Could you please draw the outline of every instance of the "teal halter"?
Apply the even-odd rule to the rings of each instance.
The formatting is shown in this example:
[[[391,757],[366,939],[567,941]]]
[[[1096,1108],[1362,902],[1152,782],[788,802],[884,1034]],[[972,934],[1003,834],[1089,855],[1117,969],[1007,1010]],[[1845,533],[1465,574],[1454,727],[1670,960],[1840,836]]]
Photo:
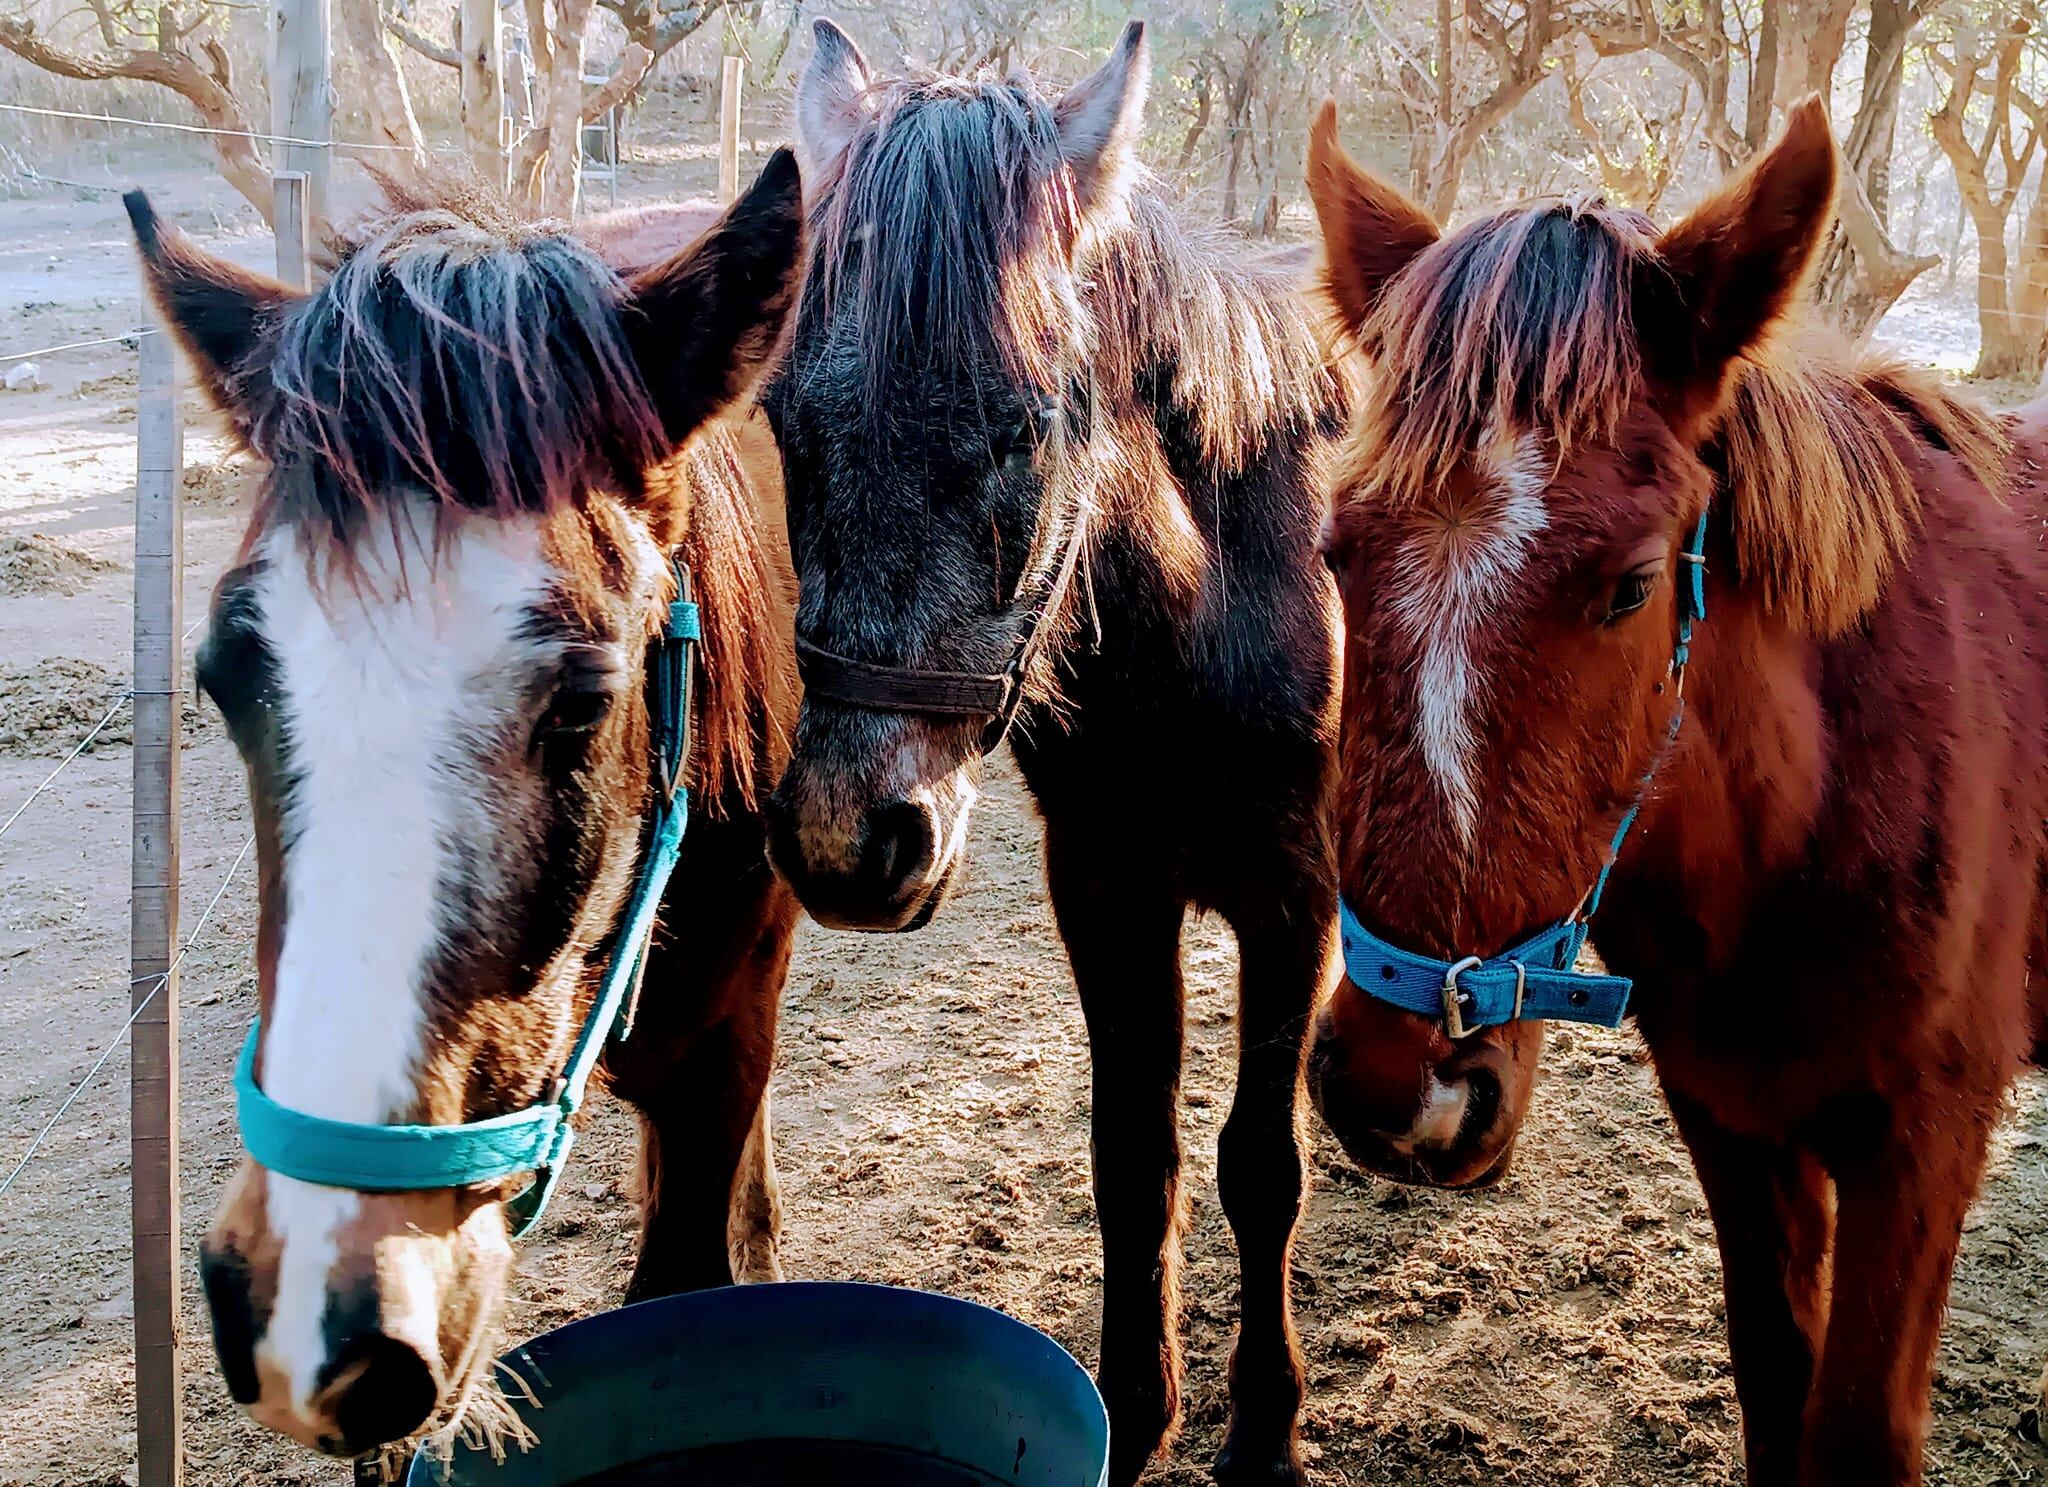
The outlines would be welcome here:
[[[1683,682],[1696,621],[1705,620],[1704,553],[1708,515],[1704,511],[1680,556],[1685,567],[1678,593],[1678,623],[1671,668],[1676,697],[1667,735],[1617,828],[1596,879],[1575,911],[1520,945],[1490,958],[1473,955],[1452,962],[1402,949],[1368,930],[1348,903],[1340,899],[1340,932],[1346,977],[1367,995],[1419,1015],[1441,1019],[1450,1038],[1458,1041],[1482,1029],[1521,1020],[1555,1020],[1619,1026],[1633,986],[1629,978],[1578,971],[1575,964],[1622,847],[1658,769],[1679,732],[1684,716]]]
[[[677,563],[678,590],[660,637],[652,643],[648,664],[653,678],[654,780],[657,798],[647,829],[647,842],[599,990],[563,1068],[536,1104],[517,1112],[455,1125],[372,1125],[329,1119],[287,1108],[266,1095],[256,1083],[254,1070],[261,1022],[251,1026],[235,1074],[238,1119],[245,1149],[258,1164],[278,1174],[324,1186],[368,1192],[422,1191],[492,1183],[530,1172],[535,1180],[505,1205],[514,1238],[530,1230],[545,1210],[574,1142],[574,1120],[609,1039],[629,1036],[657,912],[678,858],[687,818],[688,794],[681,781],[689,744],[691,660],[700,633],[698,608],[690,599],[686,571]]]

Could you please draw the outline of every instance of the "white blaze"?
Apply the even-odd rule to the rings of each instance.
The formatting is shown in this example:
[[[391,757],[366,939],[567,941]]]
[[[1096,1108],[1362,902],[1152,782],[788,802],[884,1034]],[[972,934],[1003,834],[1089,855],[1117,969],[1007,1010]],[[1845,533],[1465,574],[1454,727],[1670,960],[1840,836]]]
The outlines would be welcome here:
[[[1394,609],[1421,651],[1415,731],[1418,749],[1448,801],[1460,840],[1469,845],[1475,833],[1478,801],[1474,770],[1479,741],[1472,716],[1484,682],[1472,663],[1471,648],[1476,628],[1508,598],[1535,538],[1549,523],[1543,495],[1551,468],[1539,440],[1524,434],[1507,457],[1480,471],[1492,478],[1473,512],[1429,525],[1403,543]]]
[[[284,923],[264,1039],[262,1078],[267,1094],[289,1108],[345,1122],[388,1123],[411,1108],[426,1016],[425,974],[442,934],[440,899],[458,819],[474,819],[485,783],[465,762],[497,729],[531,672],[533,649],[522,629],[553,580],[535,520],[469,519],[435,553],[431,513],[422,505],[388,522],[374,516],[358,543],[359,581],[331,573],[285,528],[268,540],[257,595],[262,631],[274,657],[290,786],[282,815]],[[282,1249],[275,1307],[259,1352],[290,1380],[294,1405],[305,1414],[327,1351],[321,1327],[339,1232],[359,1210],[357,1195],[270,1174],[266,1218]]]

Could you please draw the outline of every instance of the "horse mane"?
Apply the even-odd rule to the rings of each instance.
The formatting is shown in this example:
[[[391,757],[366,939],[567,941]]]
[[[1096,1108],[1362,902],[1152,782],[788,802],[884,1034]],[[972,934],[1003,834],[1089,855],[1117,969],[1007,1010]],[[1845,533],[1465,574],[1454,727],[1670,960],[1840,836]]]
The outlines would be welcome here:
[[[526,220],[498,194],[471,181],[424,176],[401,181],[379,175],[384,204],[335,233],[333,275],[285,319],[270,372],[275,391],[252,424],[249,441],[273,459],[248,541],[277,520],[323,537],[338,572],[348,572],[352,536],[369,516],[422,495],[449,516],[467,512],[501,517],[585,509],[595,491],[653,509],[656,541],[679,543],[698,588],[703,630],[695,761],[702,802],[751,808],[780,748],[778,703],[793,686],[766,622],[775,582],[758,547],[752,490],[728,419],[717,419],[673,453],[626,336],[620,275],[564,222]]]
[[[1353,468],[1371,467],[1377,495],[1395,504],[1415,502],[1438,489],[1460,459],[1512,430],[1533,429],[1549,436],[1561,458],[1577,446],[1614,440],[1624,416],[1651,391],[1634,313],[1638,289],[1665,276],[1651,219],[1584,194],[1511,208],[1471,223],[1426,252],[1394,280],[1358,334],[1373,365]],[[1735,540],[1739,578],[1791,624],[1819,636],[1840,634],[1867,613],[1919,522],[1927,451],[1947,451],[1990,493],[2002,491],[2007,440],[1992,414],[1891,357],[1851,351],[1817,332],[1777,327],[1733,368],[1725,405],[1702,453],[1719,475]]]
[[[1955,394],[1930,371],[1912,368],[1886,351],[1852,351],[1820,331],[1769,343],[1740,364],[1715,444],[1731,506],[1738,575],[1755,586],[1764,604],[1802,631],[1825,639],[1853,628],[1880,598],[1885,581],[1919,526],[1929,449],[1948,453],[1988,494],[2004,495],[2009,439],[2001,423],[1984,406]]]
[[[1290,265],[1233,262],[1243,245],[1189,231],[1153,182],[1138,174],[1120,205],[1092,223],[1082,212],[1060,144],[1052,104],[1026,74],[1000,81],[924,75],[879,83],[868,92],[871,112],[815,198],[811,226],[815,258],[799,311],[800,317],[846,316],[856,329],[866,380],[865,416],[884,418],[905,380],[968,377],[979,348],[956,334],[959,326],[988,326],[1003,370],[1053,395],[1081,361],[1113,395],[1164,371],[1166,392],[1190,422],[1206,458],[1231,473],[1259,452],[1266,437],[1295,416],[1328,414],[1342,391],[1312,311],[1298,291],[1300,275]],[[1055,263],[1071,254],[1087,282],[1078,296]]]

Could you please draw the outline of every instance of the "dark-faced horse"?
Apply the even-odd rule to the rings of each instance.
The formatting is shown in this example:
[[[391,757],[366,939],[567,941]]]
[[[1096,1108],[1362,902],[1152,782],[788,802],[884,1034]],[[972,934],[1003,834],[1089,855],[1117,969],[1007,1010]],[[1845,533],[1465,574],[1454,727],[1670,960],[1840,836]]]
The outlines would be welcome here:
[[[1961,1228],[2007,1088],[2044,1033],[2044,819],[2048,819],[2048,560],[2041,540],[2048,431],[2038,410],[2000,420],[1899,362],[1836,350],[1784,327],[1831,220],[1837,159],[1823,112],[1809,100],[1770,152],[1671,229],[1587,199],[1543,202],[1483,217],[1451,235],[1343,156],[1329,111],[1313,135],[1310,181],[1325,234],[1329,294],[1375,373],[1335,487],[1326,544],[1347,614],[1339,824],[1346,975],[1320,1026],[1312,1078],[1324,1114],[1360,1162],[1405,1179],[1469,1186],[1505,1170],[1550,1016],[1618,1019],[1626,996],[1704,1188],[1720,1242],[1735,1379],[1754,1487],[1902,1487],[1919,1482],[1934,1352]],[[1609,975],[1571,967],[1590,922]]]
[[[773,1274],[776,1213],[765,1089],[797,904],[766,866],[757,802],[778,769],[796,705],[777,471],[766,428],[734,411],[774,349],[796,287],[802,228],[797,167],[785,152],[725,218],[687,248],[686,215],[644,214],[588,239],[455,194],[407,195],[348,239],[326,284],[303,295],[202,253],[133,196],[129,203],[155,298],[205,387],[268,470],[237,563],[220,583],[196,668],[247,765],[260,871],[259,1024],[238,1086],[246,1158],[202,1243],[202,1274],[224,1381],[257,1420],[322,1451],[352,1455],[453,1420],[486,1365],[509,1259],[507,1210],[526,1220],[559,1172],[591,1059],[605,1049],[610,1087],[638,1109],[644,1133],[644,1229],[631,1298]]]
[[[1191,906],[1223,915],[1242,953],[1237,1091],[1218,1146],[1218,1193],[1241,1252],[1241,1325],[1231,1367],[1232,1417],[1216,1472],[1227,1483],[1300,1481],[1294,1434],[1303,1383],[1290,1314],[1288,1260],[1305,1178],[1296,1130],[1304,1046],[1332,940],[1334,862],[1324,815],[1335,723],[1334,595],[1312,552],[1321,507],[1317,458],[1341,426],[1346,389],[1331,370],[1292,263],[1243,264],[1179,226],[1177,208],[1142,180],[1133,155],[1146,83],[1143,31],[1131,26],[1104,67],[1053,101],[1027,81],[875,80],[845,34],[824,22],[796,106],[813,248],[788,359],[762,398],[783,449],[805,695],[791,764],[771,804],[770,852],[812,913],[829,925],[913,929],[934,914],[958,873],[984,756],[1007,736],[1044,819],[1048,887],[1086,1015],[1093,1061],[1094,1180],[1106,1262],[1099,1377],[1112,1414],[1112,1482],[1131,1483],[1177,1420],[1183,920]]]

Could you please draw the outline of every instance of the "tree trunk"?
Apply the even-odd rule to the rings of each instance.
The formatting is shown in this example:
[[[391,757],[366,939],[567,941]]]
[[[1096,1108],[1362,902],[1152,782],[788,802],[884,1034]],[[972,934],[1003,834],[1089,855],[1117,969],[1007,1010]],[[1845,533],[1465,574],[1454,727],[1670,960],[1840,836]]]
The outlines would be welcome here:
[[[465,149],[472,166],[486,179],[504,186],[506,166],[503,148],[504,76],[499,14],[497,0],[460,0],[457,19],[456,45],[460,70],[460,106]]]
[[[594,0],[556,0],[557,23],[552,39],[548,72],[546,124],[549,145],[542,171],[538,205],[545,214],[567,218],[575,213],[580,177],[583,70],[585,36]]]
[[[335,0],[334,14],[344,38],[362,67],[370,132],[375,142],[405,148],[418,155],[423,153],[423,142],[403,75],[394,51],[394,41],[384,29],[379,0]]]
[[[1983,209],[1971,207],[1978,243],[1978,314],[1980,330],[1980,353],[1974,375],[1979,378],[2004,378],[2020,373],[2025,361],[2024,340],[2011,312],[2007,277],[2009,265],[2003,234],[2004,216],[1988,205]]]
[[[2018,261],[2014,268],[2010,315],[2014,336],[2023,350],[2017,374],[2031,380],[2040,378],[2048,345],[2048,192],[2037,190],[2024,217],[2018,247]],[[2044,182],[2048,182],[2048,166],[2044,166]]]
[[[1183,139],[1176,161],[1175,172],[1186,172],[1190,167],[1201,139],[1209,125],[1213,109],[1213,93],[1209,74],[1205,71],[1196,79],[1196,105],[1195,116]]]
[[[1743,140],[1746,156],[1755,154],[1768,140],[1779,69],[1780,26],[1780,0],[1765,0],[1761,7],[1756,46],[1746,100]]]
[[[1915,255],[1897,248],[1872,208],[1862,179],[1852,174],[1844,178],[1839,200],[1840,214],[1833,259],[1830,263],[1831,292],[1824,299],[1838,325],[1853,338],[1860,339],[1871,332],[1882,317],[1919,276],[1942,262],[1938,255]]]

